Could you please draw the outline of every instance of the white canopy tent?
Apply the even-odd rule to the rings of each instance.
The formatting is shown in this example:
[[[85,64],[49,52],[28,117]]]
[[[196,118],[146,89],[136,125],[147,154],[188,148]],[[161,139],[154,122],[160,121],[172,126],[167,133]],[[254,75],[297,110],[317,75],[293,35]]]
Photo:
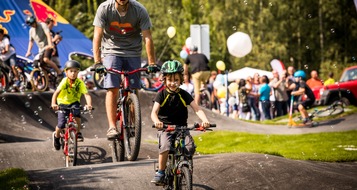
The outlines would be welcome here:
[[[249,76],[253,77],[255,73],[258,73],[260,76],[265,75],[270,79],[271,78],[273,78],[273,75],[271,71],[268,71],[257,69],[252,68],[248,67],[244,67],[244,68],[234,71],[230,73],[228,73],[228,81],[234,81],[238,79],[247,79],[248,75]]]

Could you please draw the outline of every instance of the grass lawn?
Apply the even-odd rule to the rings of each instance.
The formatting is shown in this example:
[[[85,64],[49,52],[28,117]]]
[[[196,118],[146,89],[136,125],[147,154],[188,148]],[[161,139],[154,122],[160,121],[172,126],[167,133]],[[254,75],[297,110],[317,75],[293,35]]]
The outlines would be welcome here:
[[[267,135],[225,131],[212,131],[193,137],[197,146],[197,152],[201,154],[233,153],[244,152],[259,153],[280,156],[291,159],[302,160],[309,160],[331,162],[344,162],[357,161],[357,131],[340,132],[296,135]]]
[[[17,189],[21,190],[28,189],[28,187],[27,185],[29,182],[27,175],[27,173],[22,169],[14,168],[11,168],[7,169],[0,171],[0,190],[11,189],[17,190]]]

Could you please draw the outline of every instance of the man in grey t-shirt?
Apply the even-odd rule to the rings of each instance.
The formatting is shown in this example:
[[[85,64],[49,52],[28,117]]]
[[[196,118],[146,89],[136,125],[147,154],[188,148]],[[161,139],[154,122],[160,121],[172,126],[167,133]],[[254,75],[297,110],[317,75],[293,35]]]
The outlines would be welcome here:
[[[102,63],[107,68],[113,68],[119,70],[123,70],[130,71],[139,68],[141,64],[142,40],[144,39],[149,65],[155,65],[154,46],[150,29],[152,26],[147,10],[143,5],[133,0],[107,0],[98,7],[93,24],[94,26],[93,50],[95,65],[96,68],[103,68]],[[118,91],[121,80],[120,76],[108,73],[105,77],[104,82],[104,86],[107,90],[106,99],[105,103],[109,126],[109,129],[107,133],[107,139],[114,139],[118,134],[116,126],[116,115]],[[140,74],[130,76],[131,88],[140,88]]]
[[[26,24],[31,27],[29,31],[29,41],[28,48],[27,52],[25,56],[27,57],[31,55],[31,51],[34,43],[35,41],[39,49],[39,53],[43,53],[43,61],[51,67],[56,70],[58,76],[57,81],[60,81],[63,77],[63,73],[58,67],[51,59],[51,51],[54,47],[52,43],[52,39],[49,28],[48,28],[46,24],[41,22],[37,22],[35,17],[33,16],[28,16],[26,19]]]

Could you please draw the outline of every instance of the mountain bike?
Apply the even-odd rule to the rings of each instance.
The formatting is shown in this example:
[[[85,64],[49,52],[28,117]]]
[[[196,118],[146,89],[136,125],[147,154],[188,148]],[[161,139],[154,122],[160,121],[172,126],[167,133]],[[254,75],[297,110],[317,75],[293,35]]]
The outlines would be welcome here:
[[[193,157],[192,153],[188,153],[185,147],[186,145],[185,140],[188,133],[186,132],[191,130],[198,131],[202,131],[211,130],[205,128],[198,123],[195,123],[192,127],[175,125],[164,125],[163,128],[166,132],[171,132],[175,133],[175,138],[172,138],[172,146],[169,152],[168,158],[165,171],[164,184],[164,189],[185,189],[192,190],[193,186],[193,181],[192,177],[193,171],[193,162],[192,157]],[[216,127],[216,124],[211,124],[210,127]],[[154,124],[151,128],[155,128]]]
[[[75,119],[73,114],[74,110],[80,110],[82,115],[83,114],[90,113],[90,112],[95,109],[93,107],[90,111],[85,107],[78,107],[74,106],[68,107],[60,106],[56,113],[60,112],[64,113],[69,110],[69,115],[67,118],[67,120],[65,128],[60,131],[60,139],[61,147],[65,156],[65,166],[68,167],[72,166],[76,166],[77,162],[77,142],[78,144],[77,137],[77,130],[78,126]]]
[[[131,89],[129,76],[136,73],[149,70],[146,68],[139,68],[132,71],[121,71],[111,68],[107,68],[107,72],[113,74],[120,75],[122,78],[121,84],[119,90],[119,96],[117,100],[117,114],[116,118],[119,123],[119,135],[112,140],[112,158],[113,162],[124,161],[125,157],[130,161],[135,161],[137,158],[139,153],[141,140],[141,113],[139,101],[138,97],[136,94],[136,89]],[[101,74],[97,73],[100,78],[103,78],[105,74]],[[93,67],[92,71],[96,71]]]
[[[54,89],[57,85],[57,74],[55,70],[47,65],[42,59],[42,53],[36,55],[34,59],[33,64],[34,69],[32,70],[30,75],[32,87],[34,91],[36,91],[43,92],[47,90],[49,86],[53,87]]]

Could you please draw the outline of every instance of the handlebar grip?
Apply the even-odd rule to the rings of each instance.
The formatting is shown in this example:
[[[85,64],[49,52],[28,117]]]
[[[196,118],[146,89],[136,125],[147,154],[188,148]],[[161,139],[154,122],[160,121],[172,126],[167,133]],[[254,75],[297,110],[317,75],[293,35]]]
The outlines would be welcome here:
[[[215,128],[216,126],[216,124],[210,124],[210,128]]]

